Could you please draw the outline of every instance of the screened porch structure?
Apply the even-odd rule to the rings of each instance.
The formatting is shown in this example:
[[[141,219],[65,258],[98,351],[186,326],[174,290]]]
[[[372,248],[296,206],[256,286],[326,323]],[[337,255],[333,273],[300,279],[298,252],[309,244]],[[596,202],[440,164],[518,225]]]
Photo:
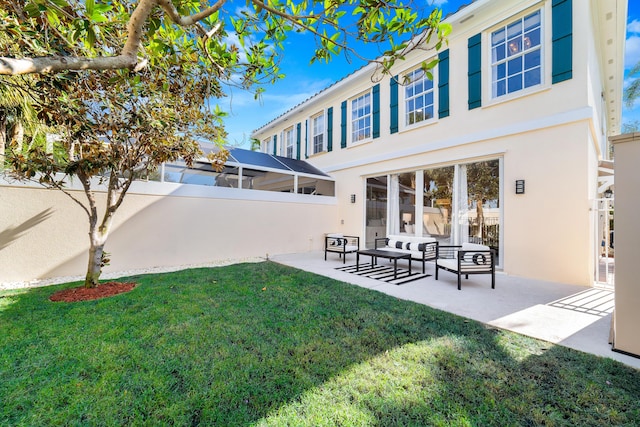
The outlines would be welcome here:
[[[228,148],[229,155],[222,170],[218,172],[212,166],[209,160],[202,158],[189,167],[182,161],[164,164],[150,180],[217,187],[314,195],[335,196],[335,182],[333,178],[303,160],[294,159],[238,148]],[[218,148],[204,145],[203,150],[205,155]]]

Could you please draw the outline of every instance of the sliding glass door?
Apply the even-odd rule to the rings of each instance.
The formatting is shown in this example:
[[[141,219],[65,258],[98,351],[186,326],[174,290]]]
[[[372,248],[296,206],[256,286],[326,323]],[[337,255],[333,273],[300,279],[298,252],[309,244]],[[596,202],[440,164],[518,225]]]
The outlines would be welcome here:
[[[424,236],[430,235],[435,238],[443,244],[451,244],[453,212],[454,177],[455,166],[449,166],[447,167],[428,169],[423,171],[424,186],[422,216],[422,227]]]
[[[457,165],[458,171],[457,208],[458,230],[457,244],[464,242],[478,243],[489,246],[498,252],[499,248],[501,215],[500,208],[500,172],[499,159]]]
[[[466,242],[479,243],[499,251],[501,214],[500,197],[500,159],[458,164],[372,178],[367,178],[367,246],[372,248],[375,237],[380,237],[384,234],[403,234],[421,236],[434,236],[441,244],[459,245]]]
[[[384,238],[387,234],[387,223],[388,175],[383,176],[367,178],[366,185],[366,225],[365,246],[373,249],[375,238]]]

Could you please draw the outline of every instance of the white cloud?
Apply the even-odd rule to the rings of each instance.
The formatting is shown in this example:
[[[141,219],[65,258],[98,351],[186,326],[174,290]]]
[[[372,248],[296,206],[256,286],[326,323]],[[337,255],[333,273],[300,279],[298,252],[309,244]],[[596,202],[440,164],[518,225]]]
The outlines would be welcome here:
[[[627,26],[627,33],[630,34],[636,34],[640,33],[640,20],[636,19],[632,20]]]
[[[624,58],[625,69],[629,69],[639,62],[640,62],[640,36],[634,36],[627,37],[625,49],[625,60]]]
[[[234,15],[236,18],[244,16],[246,14],[251,14],[255,12],[250,8],[247,6],[238,6],[240,7],[236,7],[234,11]]]
[[[431,6],[440,7],[445,4],[448,3],[448,0],[431,0],[429,3]]]

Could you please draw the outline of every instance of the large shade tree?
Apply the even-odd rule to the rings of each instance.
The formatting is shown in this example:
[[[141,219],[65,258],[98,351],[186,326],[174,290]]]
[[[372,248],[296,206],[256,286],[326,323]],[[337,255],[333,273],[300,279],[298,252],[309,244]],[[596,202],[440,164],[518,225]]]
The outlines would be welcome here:
[[[0,75],[7,79],[22,75],[34,76],[20,90],[30,93],[40,120],[57,128],[62,150],[51,152],[41,146],[12,153],[9,161],[16,177],[39,180],[42,184],[64,191],[85,211],[89,219],[90,253],[85,285],[91,287],[98,284],[102,266],[107,262],[104,247],[114,215],[134,180],[153,171],[160,163],[181,158],[189,163],[202,154],[197,143],[198,137],[222,141],[225,136],[221,111],[209,108],[212,99],[222,97],[224,84],[237,85],[260,94],[264,85],[283,77],[278,67],[278,58],[288,34],[294,31],[311,33],[317,43],[309,61],[328,61],[334,55],[343,54],[377,63],[382,73],[389,71],[393,64],[415,49],[438,50],[450,28],[440,22],[441,11],[425,8],[424,4],[402,3],[398,0],[274,0],[247,0],[242,2],[194,0],[0,0]],[[381,46],[381,56],[363,59],[358,52],[359,43],[375,43]],[[80,198],[67,185],[70,179],[79,182],[86,197]],[[218,165],[224,161],[224,152],[211,160]],[[106,198],[103,212],[98,212],[102,195]],[[424,63],[427,70],[435,63]],[[8,82],[0,77],[0,86]]]
[[[212,111],[202,108],[203,100],[212,94],[206,78],[183,71],[177,65],[173,73],[155,73],[151,70],[138,72],[133,79],[128,71],[73,73],[42,78],[34,91],[40,99],[35,106],[42,120],[54,127],[59,134],[58,145],[64,149],[52,152],[39,144],[26,151],[15,151],[8,156],[11,175],[24,179],[35,179],[47,187],[61,190],[81,207],[88,217],[90,246],[85,286],[93,287],[98,285],[102,268],[108,261],[108,255],[104,250],[114,216],[134,180],[156,173],[160,164],[181,158],[189,165],[202,154],[198,142],[201,136],[213,141],[224,138],[224,131],[220,124],[224,113],[216,109]],[[211,160],[224,163],[224,151],[219,151]],[[69,185],[71,180],[78,183],[81,191],[74,190]]]

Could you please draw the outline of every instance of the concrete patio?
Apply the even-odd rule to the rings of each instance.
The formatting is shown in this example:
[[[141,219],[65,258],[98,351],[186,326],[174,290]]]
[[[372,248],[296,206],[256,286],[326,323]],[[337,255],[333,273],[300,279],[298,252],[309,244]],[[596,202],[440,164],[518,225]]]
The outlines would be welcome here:
[[[596,355],[613,359],[640,370],[640,359],[613,351],[608,341],[614,303],[612,291],[510,276],[502,273],[496,273],[496,287],[493,291],[490,286],[490,279],[487,275],[469,276],[468,280],[463,279],[462,290],[457,291],[457,280],[455,274],[440,272],[438,281],[435,280],[433,263],[428,264],[426,273],[432,275],[400,286],[336,270],[344,265],[336,254],[330,254],[325,263],[323,251],[273,256],[271,259],[276,262],[387,294],[405,300],[409,300],[498,327]],[[355,263],[355,255],[347,255],[347,265]],[[413,272],[422,271],[418,263],[413,263]],[[399,266],[406,267],[406,262],[400,261]],[[389,262],[385,260],[379,260],[380,265]]]

